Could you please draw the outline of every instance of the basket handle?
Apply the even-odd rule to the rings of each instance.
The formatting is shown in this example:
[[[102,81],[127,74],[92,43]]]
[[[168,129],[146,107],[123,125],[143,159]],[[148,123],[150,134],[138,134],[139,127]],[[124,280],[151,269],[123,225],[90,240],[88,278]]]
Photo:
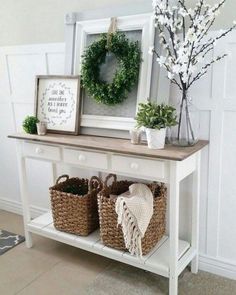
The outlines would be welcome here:
[[[111,174],[113,173],[109,174],[108,174],[105,179],[104,183],[104,187],[107,188],[108,187],[107,184],[108,180],[113,177],[115,179],[112,181],[116,183],[117,182],[117,178],[116,174]]]
[[[65,174],[60,176],[59,176],[57,180],[56,179],[56,184],[58,184],[59,183],[61,179],[66,178],[66,181],[69,180],[69,175]]]
[[[96,182],[98,183],[98,187],[101,188],[102,188],[102,182],[99,177],[96,176],[92,176],[89,182],[89,190],[92,191],[94,187],[93,188],[93,183]]]

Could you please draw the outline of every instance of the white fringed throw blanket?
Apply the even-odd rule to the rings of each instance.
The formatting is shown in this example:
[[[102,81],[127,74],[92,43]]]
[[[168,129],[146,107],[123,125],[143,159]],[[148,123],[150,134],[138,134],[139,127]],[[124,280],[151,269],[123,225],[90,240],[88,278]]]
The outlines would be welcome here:
[[[153,195],[151,191],[146,184],[137,183],[131,185],[128,192],[122,194],[117,197],[115,210],[118,215],[118,225],[121,224],[125,243],[126,247],[132,255],[134,255],[142,257],[142,251],[141,240],[144,236],[148,226],[151,218],[153,214]]]

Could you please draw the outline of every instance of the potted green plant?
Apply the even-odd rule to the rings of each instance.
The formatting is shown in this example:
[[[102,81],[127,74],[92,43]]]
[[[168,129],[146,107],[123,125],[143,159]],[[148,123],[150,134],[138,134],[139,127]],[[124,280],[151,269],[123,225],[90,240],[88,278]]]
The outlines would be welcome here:
[[[167,127],[175,126],[177,123],[176,118],[177,120],[176,112],[175,108],[169,105],[152,103],[151,101],[147,103],[140,103],[138,112],[136,118],[138,128],[139,127],[145,127],[146,135],[147,137],[148,147],[152,149],[163,149],[165,144],[166,130]]]
[[[37,117],[33,116],[27,116],[24,120],[22,126],[25,132],[31,134],[36,134],[37,132],[37,124],[39,121]]]

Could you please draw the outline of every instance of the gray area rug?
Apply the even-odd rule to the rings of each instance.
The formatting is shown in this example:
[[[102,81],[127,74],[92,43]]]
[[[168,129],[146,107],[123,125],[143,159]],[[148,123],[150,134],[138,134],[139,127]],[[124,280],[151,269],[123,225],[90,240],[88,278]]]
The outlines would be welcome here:
[[[12,233],[4,230],[0,230],[0,255],[4,254],[6,252],[25,240],[25,239],[23,236]]]
[[[113,263],[108,268],[93,281],[82,295],[168,295],[168,279],[156,275],[130,266],[119,263]],[[179,279],[179,295],[232,295],[236,294],[236,281],[231,280],[200,271],[196,276],[186,269]]]

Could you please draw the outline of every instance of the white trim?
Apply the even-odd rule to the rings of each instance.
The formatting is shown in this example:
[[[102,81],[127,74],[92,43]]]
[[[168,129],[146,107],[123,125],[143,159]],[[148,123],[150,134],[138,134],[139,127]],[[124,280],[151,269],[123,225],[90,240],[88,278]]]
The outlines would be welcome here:
[[[221,258],[216,258],[202,254],[202,255],[199,256],[199,268],[204,271],[208,272],[221,276],[231,279],[236,280],[236,261],[233,263],[229,261],[225,260]]]
[[[69,12],[71,13],[67,13],[65,16],[65,17],[64,21],[65,25],[74,25],[79,18],[79,13],[75,12]]]
[[[59,43],[61,42],[57,43],[52,43],[32,44],[23,45],[11,46],[4,46],[0,47],[0,54],[11,55],[21,55],[30,54],[30,55],[42,53],[42,54],[49,53],[64,53],[65,49],[65,43]]]
[[[84,127],[95,127],[96,125],[96,128],[105,128],[105,129],[112,125],[112,129],[119,130],[129,130],[135,127],[135,120],[131,118],[120,117],[104,116],[106,117],[101,116],[89,115],[83,115],[83,119],[81,123],[81,126]]]
[[[0,198],[0,210],[4,210],[10,212],[20,215],[23,215],[22,203],[20,202],[4,198]],[[31,213],[33,218],[35,218],[47,212],[49,210],[47,209],[36,206],[30,206]]]
[[[71,13],[67,13],[65,16],[65,63],[65,74],[69,75],[73,74],[74,60],[75,40],[76,21],[79,20],[79,16],[78,13],[73,12]]]
[[[153,16],[151,13],[119,17],[117,19],[117,26],[120,31],[142,30],[142,36],[141,46],[142,56],[142,61],[140,68],[138,87],[136,110],[137,111],[139,102],[146,102],[150,95],[152,66],[152,56],[148,54],[148,48],[154,45],[154,23]],[[83,55],[86,44],[87,35],[103,33],[107,32],[110,24],[110,18],[96,20],[82,21],[76,22],[76,32],[74,68],[74,74],[81,74],[81,56]],[[98,119],[99,116],[87,115],[81,115],[81,126],[86,127],[104,128],[126,130],[133,127],[134,118],[125,118],[127,125],[124,125],[122,121],[123,117],[106,117],[102,116]]]

